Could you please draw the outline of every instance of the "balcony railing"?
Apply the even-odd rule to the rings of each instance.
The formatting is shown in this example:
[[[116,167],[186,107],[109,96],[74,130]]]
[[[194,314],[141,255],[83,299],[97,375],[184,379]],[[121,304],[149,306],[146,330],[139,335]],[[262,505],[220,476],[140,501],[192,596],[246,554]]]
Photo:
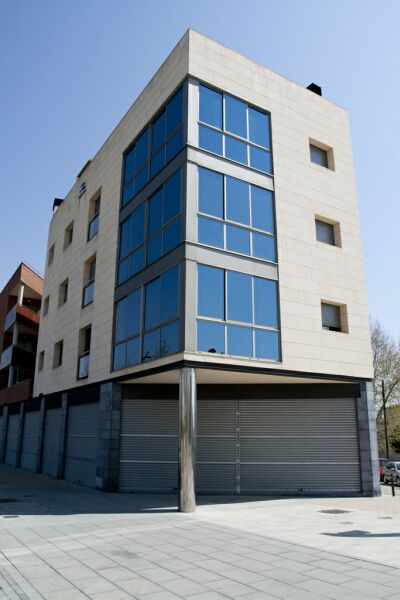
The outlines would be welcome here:
[[[87,378],[89,373],[90,351],[87,351],[79,356],[78,365],[78,379],[83,379]]]
[[[0,390],[0,406],[5,404],[9,404],[19,402],[30,399],[32,396],[32,387],[33,383],[32,379],[27,379],[20,383],[4,389]]]
[[[84,288],[83,291],[83,295],[82,306],[84,307],[89,304],[93,302],[94,296],[94,289],[95,283],[93,279],[92,281],[87,284]]]
[[[20,316],[38,325],[40,321],[40,315],[38,311],[35,311],[25,305],[15,304],[12,308],[7,314],[4,323],[4,331],[7,331],[16,321],[18,316]]]
[[[90,222],[88,228],[88,241],[92,239],[98,232],[99,226],[99,213],[97,213]]]
[[[0,362],[0,370],[5,368],[11,364],[13,351],[13,345],[10,345],[8,348],[1,353]]]

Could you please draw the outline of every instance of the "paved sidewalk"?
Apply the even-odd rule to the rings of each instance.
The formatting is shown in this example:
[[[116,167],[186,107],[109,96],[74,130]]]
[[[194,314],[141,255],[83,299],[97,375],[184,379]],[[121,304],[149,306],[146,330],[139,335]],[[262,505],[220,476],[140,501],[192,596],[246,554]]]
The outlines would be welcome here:
[[[173,496],[107,494],[0,466],[0,587],[0,598],[67,600],[83,599],[114,600],[129,598],[152,600],[222,600],[227,598],[245,600],[327,600],[369,600],[381,598],[400,600],[400,571],[396,565],[384,564],[386,556],[377,553],[373,561],[360,560],[350,541],[345,551],[329,552],[321,547],[326,541],[326,536],[317,536],[317,525],[332,517],[344,521],[370,519],[372,524],[397,505],[399,498],[364,499],[252,500],[245,502],[213,497],[201,497],[199,510],[193,515],[178,514]],[[326,514],[318,511],[343,506],[353,510],[351,514]],[[396,535],[395,542],[399,546],[399,529],[394,532],[392,520],[382,519],[391,535]],[[306,531],[311,528],[316,541],[309,544]],[[337,520],[332,522],[332,532],[340,526]],[[350,538],[332,537],[347,544]],[[341,525],[343,531],[349,531],[349,525]],[[369,547],[371,537],[362,540]],[[316,525],[311,527],[312,514]],[[296,539],[282,539],[291,535]]]

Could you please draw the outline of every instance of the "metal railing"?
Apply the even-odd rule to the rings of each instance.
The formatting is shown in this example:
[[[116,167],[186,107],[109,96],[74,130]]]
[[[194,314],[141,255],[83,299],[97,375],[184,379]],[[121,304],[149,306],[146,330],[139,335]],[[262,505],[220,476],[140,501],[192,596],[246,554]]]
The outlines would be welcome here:
[[[83,379],[88,377],[89,371],[90,355],[90,351],[86,351],[88,352],[83,353],[79,356],[78,365],[78,379]]]

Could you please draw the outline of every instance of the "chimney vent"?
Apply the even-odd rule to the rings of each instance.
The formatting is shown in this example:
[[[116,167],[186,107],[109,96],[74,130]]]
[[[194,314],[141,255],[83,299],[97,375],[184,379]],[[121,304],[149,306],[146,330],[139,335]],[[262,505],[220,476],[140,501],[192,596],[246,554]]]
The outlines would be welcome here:
[[[311,83],[311,84],[307,86],[307,89],[320,96],[322,96],[322,88],[318,85],[314,83]]]

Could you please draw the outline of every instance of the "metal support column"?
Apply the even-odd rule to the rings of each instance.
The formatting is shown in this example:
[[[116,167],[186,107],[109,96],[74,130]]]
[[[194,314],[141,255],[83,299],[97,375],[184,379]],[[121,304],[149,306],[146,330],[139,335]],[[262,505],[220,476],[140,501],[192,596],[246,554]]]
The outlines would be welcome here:
[[[46,398],[41,396],[40,412],[39,423],[37,433],[37,450],[35,462],[35,466],[34,473],[41,473],[41,468],[43,451],[44,439],[45,428],[46,410]]]
[[[24,431],[25,411],[25,403],[21,401],[20,408],[18,428],[18,433],[16,453],[15,467],[20,469],[21,463],[21,456],[23,440]]]
[[[195,489],[196,436],[196,399],[197,395],[195,373],[194,368],[181,368],[180,373],[179,396],[179,500],[178,504],[180,512],[195,512],[196,508]]]
[[[58,457],[57,468],[57,472],[56,479],[62,479],[64,475],[65,452],[66,450],[67,428],[68,424],[68,392],[62,393],[61,417],[60,424],[59,440]]]

